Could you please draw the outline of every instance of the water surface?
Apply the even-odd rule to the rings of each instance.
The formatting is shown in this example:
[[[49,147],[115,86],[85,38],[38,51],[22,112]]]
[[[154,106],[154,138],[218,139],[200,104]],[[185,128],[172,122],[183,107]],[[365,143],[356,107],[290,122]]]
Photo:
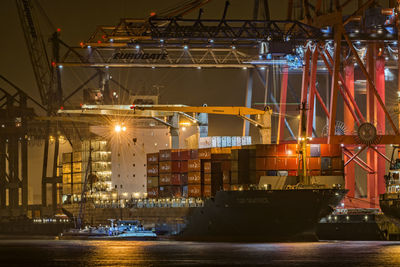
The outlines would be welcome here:
[[[60,240],[0,240],[0,266],[400,266],[400,242],[341,242],[289,243],[214,243],[192,242],[162,241],[82,241]]]

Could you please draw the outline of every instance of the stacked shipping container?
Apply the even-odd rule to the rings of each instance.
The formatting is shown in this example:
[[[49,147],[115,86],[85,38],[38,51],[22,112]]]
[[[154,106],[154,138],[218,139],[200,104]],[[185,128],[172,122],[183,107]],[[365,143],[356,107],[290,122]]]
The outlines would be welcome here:
[[[220,190],[235,190],[253,185],[258,185],[261,176],[298,176],[298,144],[270,144],[266,145],[255,145],[232,148],[206,148],[195,150],[161,150],[158,154],[148,154],[148,158],[152,155],[156,158],[159,154],[159,165],[150,164],[148,160],[148,184],[151,183],[155,186],[148,188],[148,197],[154,197],[158,195],[150,193],[157,190],[151,174],[158,167],[159,177],[158,190],[168,192],[158,196],[163,197],[210,197]],[[333,175],[338,176],[343,175],[343,163],[341,155],[341,149],[340,145],[312,144],[307,146],[307,158],[308,174],[312,176],[328,176]],[[183,188],[187,183],[186,192]]]

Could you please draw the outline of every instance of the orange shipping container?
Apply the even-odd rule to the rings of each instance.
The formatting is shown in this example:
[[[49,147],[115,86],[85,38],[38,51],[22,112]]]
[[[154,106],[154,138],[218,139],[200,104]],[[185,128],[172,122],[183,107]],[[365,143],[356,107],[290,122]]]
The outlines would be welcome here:
[[[189,172],[188,175],[188,184],[201,184],[201,172]]]
[[[204,185],[203,190],[203,197],[211,197],[212,193],[211,195],[211,185]]]
[[[159,163],[159,173],[168,173],[187,172],[187,161],[163,161]]]
[[[159,161],[170,161],[171,159],[171,152],[173,152],[169,149],[165,150],[160,150],[159,153]]]
[[[265,158],[256,158],[256,170],[276,170],[277,168],[277,159],[274,157],[267,157]]]
[[[201,160],[199,159],[191,159],[193,160],[188,160],[188,170],[189,172],[196,171],[201,171]]]
[[[201,197],[202,195],[202,185],[200,184],[189,184],[188,187],[188,197]]]
[[[198,149],[198,158],[201,159],[211,159],[211,148],[205,148],[201,149]]]
[[[321,144],[321,157],[341,157],[342,155],[342,150],[340,145],[336,144]]]
[[[171,183],[171,173],[160,173],[159,180],[159,185],[170,185]]]
[[[204,184],[211,184],[212,177],[211,173],[205,173],[204,176]]]
[[[286,162],[286,158],[277,158],[277,169],[275,170],[286,170],[287,168]]]
[[[272,144],[267,144],[263,145],[256,145],[256,157],[263,157],[272,156],[276,156],[276,145]]]
[[[211,173],[211,161],[205,161],[204,164],[204,172],[207,173]]]
[[[286,161],[287,170],[297,170],[298,168],[298,158],[296,158],[290,157],[292,158],[287,158]]]
[[[320,170],[321,166],[321,161],[319,157],[317,158],[307,158],[307,163],[309,171],[310,170]]]

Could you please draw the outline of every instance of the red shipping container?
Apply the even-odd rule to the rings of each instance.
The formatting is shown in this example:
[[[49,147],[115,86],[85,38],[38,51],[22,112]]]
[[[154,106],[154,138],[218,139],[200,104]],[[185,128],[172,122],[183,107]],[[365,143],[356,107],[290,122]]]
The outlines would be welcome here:
[[[186,161],[190,159],[191,157],[191,150],[180,150],[179,153],[179,158],[180,160],[184,160]]]
[[[276,165],[277,165],[277,169],[275,170],[286,170],[287,168],[286,162],[286,158],[277,158]]]
[[[159,153],[159,161],[170,161],[171,159],[171,152],[173,152],[169,149],[167,150],[160,150]]]
[[[321,157],[341,157],[342,155],[342,150],[340,145],[338,144],[321,144]]]
[[[286,162],[287,170],[297,170],[298,168],[298,158],[294,158],[293,157],[289,158],[286,158]]]
[[[189,172],[188,175],[188,184],[201,184],[201,172]]]
[[[198,158],[201,159],[211,159],[211,148],[205,148],[201,149],[198,149]]]
[[[187,171],[187,161],[186,164],[181,162],[182,161],[164,161],[159,163],[159,173],[174,173],[181,172],[181,168],[185,169]],[[185,167],[186,165],[186,168],[183,167]]]
[[[230,184],[228,184],[224,183],[223,186],[223,190],[226,191],[230,191]]]
[[[183,185],[187,184],[187,174],[181,173],[174,173],[172,174],[171,175],[171,185]]]
[[[296,170],[289,170],[288,172],[288,176],[297,176],[298,175],[298,171]]]
[[[151,164],[149,165],[148,163],[147,168],[147,176],[158,176],[158,164]]]
[[[193,160],[188,160],[188,170],[189,172],[196,171],[201,171],[201,160],[199,159],[191,159]]]
[[[341,157],[333,157],[332,159],[331,157],[331,161],[332,169],[337,170],[342,170],[343,168],[343,162]]]
[[[286,147],[287,149],[287,144],[278,144],[276,145],[277,155],[279,157],[283,157],[287,156]]]
[[[170,185],[171,183],[171,173],[161,173],[159,177],[159,185]]]
[[[230,182],[230,171],[228,170],[225,171],[225,169],[222,174],[223,178],[223,183],[225,184],[229,184]]]
[[[188,187],[188,197],[201,197],[202,195],[202,185],[200,184],[189,184]]]
[[[147,162],[148,166],[150,164],[158,164],[159,158],[159,153],[151,153],[147,154]]]
[[[319,157],[317,158],[307,158],[307,165],[309,170],[320,170],[321,166],[320,158]]]
[[[276,145],[274,144],[266,144],[264,145],[256,145],[256,157],[261,157],[274,156],[278,155],[276,153]]]
[[[211,161],[204,161],[203,169],[204,173],[211,173]]]
[[[197,159],[198,157],[198,150],[196,149],[191,149],[190,152],[190,159]]]
[[[211,185],[204,185],[203,190],[203,197],[211,197],[212,193],[211,195]]]
[[[154,187],[156,188],[147,188],[147,194],[148,198],[154,198],[158,197],[158,187]]]
[[[179,172],[184,173],[188,172],[188,162],[189,161],[184,160],[180,161],[180,163]]]
[[[287,144],[286,147],[286,156],[296,156],[297,154],[298,145],[296,144]]]
[[[205,173],[204,176],[204,184],[211,184],[212,177],[211,173]]]

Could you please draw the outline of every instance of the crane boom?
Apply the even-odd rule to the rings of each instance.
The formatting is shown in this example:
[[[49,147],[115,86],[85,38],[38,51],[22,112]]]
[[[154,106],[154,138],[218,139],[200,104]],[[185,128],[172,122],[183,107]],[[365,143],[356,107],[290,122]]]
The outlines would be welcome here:
[[[37,18],[33,9],[34,7],[31,0],[16,0],[16,3],[19,17],[25,39],[34,73],[42,104],[46,107],[49,103],[49,98],[54,82],[54,77],[52,69],[46,50],[46,46],[42,36]]]

